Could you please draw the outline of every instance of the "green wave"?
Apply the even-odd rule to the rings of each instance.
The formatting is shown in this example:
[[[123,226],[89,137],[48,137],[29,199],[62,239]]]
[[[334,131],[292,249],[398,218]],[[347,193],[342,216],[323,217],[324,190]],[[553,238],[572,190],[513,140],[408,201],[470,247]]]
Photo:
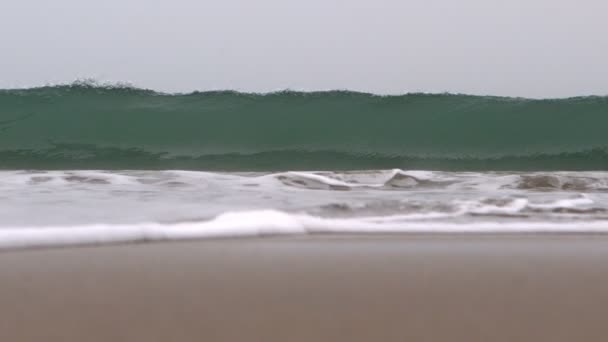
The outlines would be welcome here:
[[[286,91],[266,94],[254,94],[222,91],[169,94],[121,86],[97,86],[93,84],[77,83],[70,85],[22,89],[0,90],[0,169],[182,169],[235,171],[304,169],[311,170],[369,169],[390,168],[451,170],[608,170],[608,97],[593,96],[562,99],[534,100],[530,99],[446,94],[411,94],[395,96],[383,96],[345,91],[301,92]]]

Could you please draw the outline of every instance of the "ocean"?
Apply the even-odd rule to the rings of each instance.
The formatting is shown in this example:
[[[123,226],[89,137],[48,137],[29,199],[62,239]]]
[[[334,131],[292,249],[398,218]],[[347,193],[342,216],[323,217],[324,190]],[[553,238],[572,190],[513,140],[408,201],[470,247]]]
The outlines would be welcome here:
[[[156,241],[214,237],[324,234],[451,233],[608,233],[608,97],[593,96],[558,99],[532,99],[450,94],[412,94],[385,96],[345,91],[303,92],[288,91],[260,94],[221,91],[169,94],[119,85],[105,86],[80,82],[68,85],[0,90],[0,248],[7,248]]]

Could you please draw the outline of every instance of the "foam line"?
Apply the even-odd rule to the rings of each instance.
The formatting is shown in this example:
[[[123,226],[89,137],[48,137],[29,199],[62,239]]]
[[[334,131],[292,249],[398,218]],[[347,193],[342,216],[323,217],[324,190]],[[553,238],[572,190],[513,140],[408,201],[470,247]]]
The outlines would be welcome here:
[[[608,233],[608,221],[578,222],[476,222],[472,223],[410,222],[395,222],[391,220],[372,222],[359,219],[330,219],[298,214],[293,214],[272,210],[228,212],[206,222],[167,224],[150,223],[127,225],[94,225],[35,228],[5,228],[0,231],[0,248],[6,249],[15,248],[84,245],[99,245],[115,243],[181,240],[227,237],[255,237],[275,235],[342,234],[415,233],[597,233]]]

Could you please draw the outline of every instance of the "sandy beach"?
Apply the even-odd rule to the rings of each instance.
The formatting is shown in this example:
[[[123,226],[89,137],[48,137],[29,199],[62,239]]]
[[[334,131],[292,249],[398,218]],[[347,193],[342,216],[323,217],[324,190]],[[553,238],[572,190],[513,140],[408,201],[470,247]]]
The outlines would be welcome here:
[[[0,341],[384,341],[605,341],[608,331],[608,236],[561,235],[519,236],[465,235],[459,236],[369,236],[245,239],[11,251],[0,253]]]

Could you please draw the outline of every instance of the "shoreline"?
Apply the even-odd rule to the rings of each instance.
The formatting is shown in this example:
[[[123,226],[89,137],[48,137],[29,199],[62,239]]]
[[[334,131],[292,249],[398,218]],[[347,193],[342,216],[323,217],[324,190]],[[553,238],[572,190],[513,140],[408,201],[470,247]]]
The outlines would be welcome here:
[[[595,237],[608,239],[608,228],[604,230],[590,230],[578,231],[574,230],[520,231],[509,232],[505,231],[457,231],[453,232],[437,231],[422,232],[418,231],[381,232],[377,233],[365,232],[324,232],[302,233],[264,233],[257,235],[220,235],[207,237],[150,239],[120,239],[97,242],[81,242],[52,244],[40,244],[8,246],[0,246],[0,255],[32,251],[47,251],[73,249],[117,248],[131,246],[150,246],[172,244],[188,244],[222,242],[234,243],[261,242],[268,242],[278,240],[279,242],[309,240],[338,240],[343,239],[347,240],[386,239],[453,239],[457,240],[466,239],[524,239],[581,238],[585,239]]]

